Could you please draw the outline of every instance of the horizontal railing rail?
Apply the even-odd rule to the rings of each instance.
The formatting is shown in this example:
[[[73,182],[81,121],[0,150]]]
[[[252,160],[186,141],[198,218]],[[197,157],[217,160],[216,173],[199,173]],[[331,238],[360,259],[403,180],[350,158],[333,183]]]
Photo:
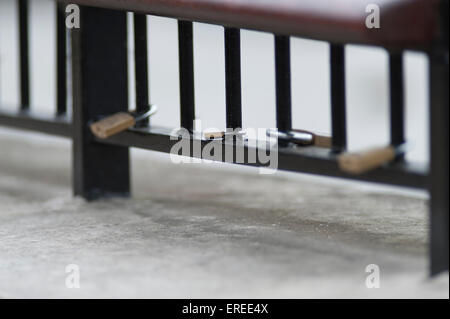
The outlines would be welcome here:
[[[278,169],[287,171],[307,173],[340,178],[420,189],[427,189],[428,166],[424,164],[401,162],[391,166],[380,167],[365,174],[355,175],[348,174],[339,169],[336,159],[337,154],[330,153],[328,149],[313,147],[303,148],[279,148],[276,154],[278,161]],[[100,143],[133,147],[161,152],[170,153],[171,148],[179,141],[169,129],[161,127],[154,127],[150,128],[134,128],[105,139],[94,139]],[[246,161],[248,152],[256,152],[257,148],[251,143],[244,142],[238,146],[233,142],[211,141],[198,138],[192,138],[189,156],[204,159],[260,167],[266,167],[267,163],[254,163]],[[236,147],[243,147],[244,162],[238,162],[235,157],[232,162],[226,158],[224,154],[236,154]],[[222,147],[221,158],[212,155],[208,156],[203,151],[206,145],[212,148],[211,144],[216,144],[213,148]],[[195,142],[200,146],[198,153],[194,152]]]
[[[44,116],[30,112],[15,112],[3,110],[0,104],[0,125],[1,125],[13,128],[17,128],[64,137],[72,138],[72,124],[70,118],[66,116]]]

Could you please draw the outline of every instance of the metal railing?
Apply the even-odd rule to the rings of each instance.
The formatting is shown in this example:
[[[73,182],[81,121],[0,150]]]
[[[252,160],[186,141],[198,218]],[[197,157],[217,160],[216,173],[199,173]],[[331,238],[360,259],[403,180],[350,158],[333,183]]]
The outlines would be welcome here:
[[[34,116],[29,107],[28,6],[27,0],[18,0],[19,34],[20,40],[21,108],[18,113],[8,113],[0,110],[0,125],[32,130],[71,138],[73,142],[73,173],[74,193],[88,199],[110,196],[126,196],[130,195],[129,146],[169,153],[176,140],[171,139],[171,129],[151,126],[145,121],[123,132],[105,139],[94,137],[89,130],[89,123],[102,116],[128,110],[127,53],[127,34],[126,11],[134,11],[135,70],[136,110],[141,113],[149,109],[147,35],[146,13],[178,18],[180,102],[180,126],[192,132],[195,115],[193,54],[193,21],[206,22],[224,26],[225,52],[226,128],[242,128],[241,90],[240,28],[254,29],[273,33],[275,46],[276,122],[279,131],[287,132],[292,130],[291,108],[290,49],[290,36],[301,36],[330,42],[332,150],[314,147],[293,147],[288,143],[278,145],[278,169],[309,173],[430,190],[431,200],[431,269],[433,274],[448,268],[448,23],[448,1],[428,0],[413,0],[371,1],[383,7],[385,27],[378,30],[367,29],[365,25],[365,1],[345,0],[345,5],[333,6],[331,0],[303,1],[256,1],[234,0],[187,1],[175,0],[76,0],[70,1],[81,5],[81,28],[71,30],[73,114],[67,114],[66,38],[64,0],[57,4],[57,108],[52,119]],[[387,48],[389,55],[390,117],[391,146],[404,144],[404,92],[402,55],[404,50],[419,50],[427,53],[429,58],[430,92],[430,168],[410,164],[401,156],[389,164],[360,175],[347,174],[338,167],[337,156],[347,148],[345,84],[345,47],[347,43],[376,45]],[[192,134],[189,140],[200,143],[202,148],[208,143],[217,143],[224,149],[234,147],[234,141],[207,141]],[[252,150],[252,146],[245,144],[245,152]],[[244,161],[245,165],[261,165]],[[327,3],[329,10],[322,10]]]

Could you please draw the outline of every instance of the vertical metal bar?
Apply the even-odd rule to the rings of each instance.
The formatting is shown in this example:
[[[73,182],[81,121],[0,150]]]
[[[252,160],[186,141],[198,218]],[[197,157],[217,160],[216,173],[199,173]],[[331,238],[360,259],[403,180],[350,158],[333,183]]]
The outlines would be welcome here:
[[[21,93],[20,98],[20,109],[23,111],[29,110],[29,106],[30,102],[29,95],[30,88],[29,87],[29,50],[28,33],[29,29],[28,22],[28,0],[19,0],[18,4],[19,22],[19,29],[20,45],[19,49],[20,53],[20,75],[21,73],[20,82]]]
[[[57,42],[57,97],[56,101],[57,103],[56,108],[57,108],[56,112],[58,116],[66,114],[67,110],[67,45],[66,43],[67,39],[66,35],[67,31],[65,24],[65,4],[57,2],[56,14]]]
[[[235,28],[225,28],[224,34],[225,46],[225,66],[226,88],[226,128],[233,130],[238,128],[242,128],[241,94],[241,61],[240,38],[240,30]]]
[[[291,108],[291,81],[290,70],[291,72],[290,63],[290,41],[289,37],[276,35],[275,38],[275,65],[276,87],[276,123],[279,131],[289,131],[292,129]]]
[[[139,113],[143,113],[149,110],[148,76],[148,64],[147,41],[147,16],[144,14],[134,14],[134,36],[135,58],[135,69],[136,91],[136,111]],[[147,118],[135,124],[139,127],[144,127],[148,125],[149,121]]]
[[[347,145],[346,120],[346,104],[345,73],[345,49],[343,45],[337,44],[330,44],[330,60],[331,82],[331,104],[332,126],[332,148],[334,152],[340,152],[346,149]]]
[[[389,66],[390,88],[390,133],[391,145],[397,146],[405,142],[404,131],[404,92],[403,69],[403,57],[401,52],[399,53],[389,53]]]
[[[449,39],[448,35],[449,27],[449,1],[441,1],[441,38],[437,40],[435,46],[429,56],[430,104],[430,178],[430,244],[431,274],[435,274],[449,269],[449,154],[449,125],[448,121],[449,117],[449,63],[448,59],[449,49]]]
[[[193,122],[195,117],[194,86],[193,42],[193,25],[191,21],[180,21],[178,23],[179,52],[179,69],[180,91],[180,113],[181,127],[193,132]]]
[[[119,196],[128,196],[130,191],[129,162],[129,153],[127,147],[106,145],[93,142],[89,129],[89,122],[101,116],[127,110],[128,99],[127,82],[127,31],[126,12],[89,7],[80,7],[80,29],[72,29],[73,80],[73,173],[74,193],[90,200],[102,197]]]

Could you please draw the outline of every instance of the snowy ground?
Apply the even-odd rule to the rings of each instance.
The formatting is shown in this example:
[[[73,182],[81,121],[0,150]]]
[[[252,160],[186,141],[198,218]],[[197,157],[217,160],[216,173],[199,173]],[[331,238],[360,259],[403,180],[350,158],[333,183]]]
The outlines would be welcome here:
[[[196,164],[173,165],[163,156],[154,153],[133,151],[133,198],[105,200],[89,203],[71,196],[70,157],[70,144],[65,140],[43,137],[1,129],[0,138],[0,297],[66,297],[235,298],[297,298],[386,297],[390,298],[449,297],[448,272],[431,280],[427,276],[427,203],[425,194],[301,175],[283,174],[262,176],[252,169],[236,169],[221,165],[203,166]],[[368,289],[365,284],[367,264],[377,264],[380,268],[380,289]],[[70,264],[78,264],[80,272],[80,289],[67,289],[65,267]]]

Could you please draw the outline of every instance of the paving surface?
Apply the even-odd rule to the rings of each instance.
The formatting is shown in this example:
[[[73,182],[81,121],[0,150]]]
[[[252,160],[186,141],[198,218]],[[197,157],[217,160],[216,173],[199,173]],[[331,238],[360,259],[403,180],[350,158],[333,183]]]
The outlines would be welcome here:
[[[69,297],[206,298],[297,298],[386,297],[390,298],[449,297],[449,274],[445,273],[433,279],[427,278],[427,200],[424,194],[338,181],[305,175],[279,174],[267,176],[257,174],[257,170],[232,168],[222,165],[172,164],[163,156],[154,153],[133,151],[133,198],[104,200],[88,203],[71,195],[70,145],[67,141],[2,130],[0,134],[0,298]],[[80,289],[67,289],[65,266],[76,263],[80,271]],[[366,288],[366,267],[371,263],[380,267],[380,289]]]

